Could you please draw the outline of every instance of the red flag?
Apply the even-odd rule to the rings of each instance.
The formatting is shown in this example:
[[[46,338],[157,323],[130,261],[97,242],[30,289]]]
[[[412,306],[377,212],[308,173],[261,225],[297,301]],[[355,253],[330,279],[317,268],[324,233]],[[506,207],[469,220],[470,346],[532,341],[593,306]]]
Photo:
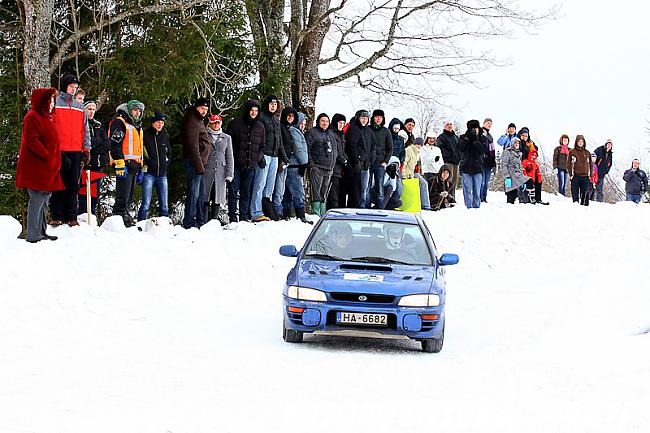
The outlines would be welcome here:
[[[103,174],[105,173],[90,171],[91,193],[91,197],[96,198],[97,196],[97,184],[98,180],[107,175]],[[86,185],[88,181],[87,176],[87,172],[88,171],[84,170],[81,177],[81,181],[79,195],[86,195]]]

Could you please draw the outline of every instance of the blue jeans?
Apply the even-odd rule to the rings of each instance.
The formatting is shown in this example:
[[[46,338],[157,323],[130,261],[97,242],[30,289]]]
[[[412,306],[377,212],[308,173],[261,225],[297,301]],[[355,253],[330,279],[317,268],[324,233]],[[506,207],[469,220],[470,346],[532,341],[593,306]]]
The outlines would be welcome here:
[[[383,208],[384,198],[384,183],[385,167],[381,165],[373,165],[370,171],[373,185],[371,194],[373,202],[377,208]]]
[[[283,211],[282,201],[284,196],[287,179],[288,168],[285,169],[277,173],[275,181],[275,187],[273,193],[273,197],[272,201],[275,210],[278,215],[282,215]]]
[[[188,159],[184,159],[183,164],[186,174],[186,184],[187,188],[184,213],[183,224],[183,228],[200,227],[205,223],[204,204],[204,193],[203,174],[197,174],[192,161]]]
[[[263,215],[262,208],[262,198],[264,197],[271,198],[273,193],[277,171],[278,158],[264,155],[266,165],[263,169],[258,166],[255,170],[255,175],[253,183],[253,193],[251,198],[250,209],[251,217],[254,219]]]
[[[361,201],[361,208],[368,208],[370,204],[369,201],[370,176],[370,170],[362,170],[360,174],[361,191],[360,195]]]
[[[596,186],[595,197],[596,197],[596,201],[601,202],[605,201],[604,200],[603,188],[604,186],[604,176],[599,176]]]
[[[299,168],[287,168],[286,186],[282,204],[283,209],[298,208],[305,208],[305,200],[304,179],[299,174]]]
[[[155,185],[159,203],[160,215],[165,217],[169,216],[168,201],[168,181],[166,176],[156,176],[145,172],[141,185],[142,189],[142,199],[138,214],[138,221],[144,220],[146,219],[150,208],[153,192],[153,186]]]
[[[558,169],[557,178],[558,176],[558,192],[563,195],[565,195],[569,179],[568,171],[560,169]]]
[[[430,203],[428,183],[424,177],[418,173],[415,173],[415,178],[418,178],[419,180],[420,195],[421,207],[422,210],[431,210]]]
[[[482,179],[480,197],[481,201],[486,201],[488,189],[492,171],[491,167],[490,169],[484,169],[482,176],[483,176]]]
[[[239,221],[246,221],[251,219],[250,210],[250,205],[253,181],[255,176],[255,169],[241,169],[235,166],[233,179],[230,185],[230,189],[228,197],[228,211],[230,220],[234,222],[237,218],[237,205],[239,202]]]
[[[632,201],[637,204],[639,204],[641,199],[641,194],[632,194],[626,193],[626,201]]]
[[[471,174],[462,173],[462,187],[464,199],[465,204],[467,208],[480,208],[480,192],[483,174],[481,173],[470,175]]]

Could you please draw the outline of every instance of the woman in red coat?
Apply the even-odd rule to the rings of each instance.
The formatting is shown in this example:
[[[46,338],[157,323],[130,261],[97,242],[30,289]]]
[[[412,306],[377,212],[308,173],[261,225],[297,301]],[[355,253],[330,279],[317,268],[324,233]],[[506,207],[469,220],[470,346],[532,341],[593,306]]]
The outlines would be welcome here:
[[[60,175],[61,163],[61,156],[58,136],[54,126],[52,112],[55,102],[56,92],[55,88],[40,88],[33,91],[31,99],[31,109],[25,117],[23,124],[22,142],[17,166],[16,181],[16,187],[28,189],[29,199],[27,221],[26,241],[34,243],[44,239],[57,240],[57,236],[50,236],[46,234],[46,222],[47,203],[53,191],[65,189]]]

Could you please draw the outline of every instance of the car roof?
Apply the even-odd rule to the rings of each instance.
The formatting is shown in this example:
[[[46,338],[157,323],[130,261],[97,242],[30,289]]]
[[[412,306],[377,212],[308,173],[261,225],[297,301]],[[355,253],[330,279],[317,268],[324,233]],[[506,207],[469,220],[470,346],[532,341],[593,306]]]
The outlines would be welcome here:
[[[371,209],[358,209],[343,208],[339,209],[333,209],[328,211],[323,218],[330,220],[348,220],[371,221],[381,221],[412,224],[419,224],[416,214],[398,211]]]

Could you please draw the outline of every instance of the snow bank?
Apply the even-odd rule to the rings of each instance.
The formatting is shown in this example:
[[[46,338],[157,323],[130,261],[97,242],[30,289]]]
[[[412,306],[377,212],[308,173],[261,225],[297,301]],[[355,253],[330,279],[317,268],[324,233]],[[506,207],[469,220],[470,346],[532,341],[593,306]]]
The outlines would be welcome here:
[[[233,224],[226,229],[212,222],[199,231],[145,221],[142,232],[124,228],[120,220],[108,219],[100,229],[62,227],[55,230],[60,240],[32,245],[15,239],[0,248],[3,278],[0,292],[0,432],[122,433],[282,431],[293,427],[317,432],[342,431],[392,432],[421,430],[507,432],[645,432],[650,422],[650,375],[649,295],[644,278],[650,242],[650,206],[592,204],[589,208],[575,206],[565,199],[551,199],[550,206],[506,205],[503,194],[489,194],[489,203],[477,211],[460,207],[423,216],[435,238],[439,251],[460,254],[460,265],[448,268],[446,345],[440,355],[422,354],[416,342],[308,337],[302,345],[288,345],[281,340],[281,289],[292,260],[277,255],[280,244],[302,245],[312,227],[297,221]],[[7,223],[0,218],[0,233],[8,232]]]
[[[17,220],[10,216],[4,215],[0,215],[0,245],[3,244],[15,241],[21,233],[22,229],[22,225]]]

